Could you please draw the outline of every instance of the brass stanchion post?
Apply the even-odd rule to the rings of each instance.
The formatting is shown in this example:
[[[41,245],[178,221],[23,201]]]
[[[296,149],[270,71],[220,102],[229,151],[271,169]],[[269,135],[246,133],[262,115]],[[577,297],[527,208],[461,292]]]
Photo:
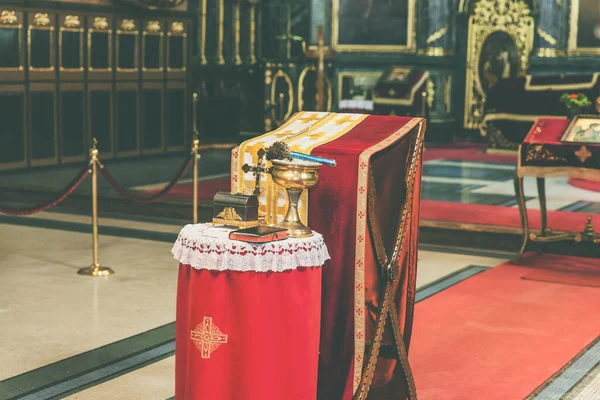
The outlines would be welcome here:
[[[197,93],[193,93],[193,124],[194,138],[192,147],[193,165],[193,224],[198,224],[198,162],[200,157],[199,150],[199,136],[197,128],[196,112],[197,106]]]
[[[82,268],[78,270],[78,274],[92,276],[107,276],[112,274],[115,272],[110,268],[101,266],[99,262],[98,239],[98,218],[97,195],[97,168],[99,163],[97,145],[97,141],[94,137],[93,142],[93,147],[89,150],[91,171],[92,177],[92,228],[93,250],[93,262],[91,266]]]

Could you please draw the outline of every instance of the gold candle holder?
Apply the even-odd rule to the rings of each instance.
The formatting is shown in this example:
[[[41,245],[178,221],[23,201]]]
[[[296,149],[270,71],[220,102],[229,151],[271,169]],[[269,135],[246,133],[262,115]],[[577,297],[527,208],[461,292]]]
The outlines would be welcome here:
[[[316,185],[318,181],[320,164],[311,162],[297,161],[293,162],[281,160],[272,160],[272,167],[270,172],[274,182],[286,188],[288,195],[289,203],[287,212],[285,218],[278,226],[288,229],[289,236],[294,238],[307,237],[312,236],[312,230],[302,223],[298,211],[298,202],[304,189],[307,189]]]

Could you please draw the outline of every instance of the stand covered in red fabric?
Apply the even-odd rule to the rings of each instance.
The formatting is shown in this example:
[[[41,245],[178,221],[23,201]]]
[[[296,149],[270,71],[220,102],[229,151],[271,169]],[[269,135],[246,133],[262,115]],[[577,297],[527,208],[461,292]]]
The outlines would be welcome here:
[[[293,150],[333,159],[338,163],[335,168],[321,166],[319,182],[299,204],[300,213],[310,227],[322,234],[332,259],[323,266],[322,307],[319,358],[318,400],[351,400],[360,386],[370,342],[374,339],[376,318],[381,308],[384,288],[382,273],[375,256],[375,243],[381,243],[389,256],[394,248],[399,222],[403,219],[407,222],[399,260],[400,276],[394,287],[394,296],[399,324],[407,348],[410,340],[415,291],[420,191],[420,159],[425,122],[422,118],[370,116],[357,114],[339,114],[319,112],[302,112],[295,115],[277,130],[244,143],[232,151],[232,192],[253,193],[255,177],[242,171],[242,164],[257,162],[256,152],[278,140],[286,142]],[[373,376],[371,400],[381,393],[381,399],[403,399],[403,372],[394,358],[394,352],[381,351]],[[285,194],[272,187],[266,176],[259,199],[262,209],[273,219],[286,209]],[[379,224],[381,235],[375,238],[369,229],[370,213]],[[393,344],[392,331],[388,323],[383,336],[384,344]],[[412,164],[416,173],[409,181],[406,174]],[[369,206],[375,198],[378,207],[369,211]]]
[[[315,398],[317,382],[321,287],[321,266],[329,256],[321,236],[317,234],[311,238],[286,240],[262,245],[255,245],[229,240],[227,230],[211,228],[206,224],[184,226],[173,248],[173,255],[180,263],[177,300],[176,341],[176,400],[306,400]]]

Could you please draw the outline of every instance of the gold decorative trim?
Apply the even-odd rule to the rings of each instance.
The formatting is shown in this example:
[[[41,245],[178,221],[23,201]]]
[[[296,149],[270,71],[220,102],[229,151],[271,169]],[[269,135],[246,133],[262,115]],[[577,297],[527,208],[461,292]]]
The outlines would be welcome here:
[[[183,22],[176,22],[172,22],[170,30],[167,34],[168,38],[173,36],[182,37],[183,42],[182,55],[182,68],[171,68],[170,65],[167,65],[167,72],[182,72],[188,70],[186,65],[187,61],[187,34],[185,31],[185,27]],[[168,64],[170,58],[170,54],[171,48],[169,39],[167,39],[167,50],[166,59]]]
[[[255,45],[256,26],[255,17],[256,13],[255,12],[255,5],[256,4],[252,3],[250,9],[250,64],[256,64]]]
[[[201,354],[201,358],[206,359],[210,359],[212,353],[216,351],[220,346],[228,343],[228,335],[221,332],[219,328],[212,323],[212,317],[207,317],[205,316],[202,324],[199,324],[195,329],[190,332],[190,338],[194,343],[194,344]]]
[[[416,0],[408,0],[407,35],[407,45],[370,45],[348,44],[342,45],[338,43],[339,37],[339,4],[340,0],[332,0],[331,23],[331,47],[338,52],[363,52],[367,53],[388,52],[414,52],[416,48],[415,32],[416,18]]]
[[[441,38],[447,33],[449,27],[450,26],[446,25],[440,29],[432,34],[426,39],[426,44],[430,44],[436,41]]]
[[[289,75],[282,70],[278,70],[276,74],[274,75],[271,87],[271,103],[273,107],[271,110],[271,114],[272,120],[276,122],[278,125],[282,123],[288,119],[291,115],[293,110],[294,99],[293,90],[293,85]],[[275,106],[278,102],[276,98],[276,84],[278,79],[283,79],[288,86],[288,93],[289,99],[286,112],[281,120],[277,118]]]
[[[107,17],[95,17],[92,24],[93,28],[88,29],[88,71],[108,72],[112,71],[112,29],[109,29],[109,26]],[[103,33],[107,34],[108,38],[108,53],[107,51],[108,68],[93,68],[91,63],[92,55],[92,33]]]
[[[59,71],[65,71],[80,72],[84,70],[84,66],[83,35],[84,30],[81,26],[81,23],[78,16],[72,15],[67,15],[64,20],[63,27],[59,27]],[[69,68],[63,67],[62,63],[63,51],[63,32],[70,32],[79,33],[80,38],[79,49],[79,67],[75,68]]]
[[[240,16],[240,2],[234,2],[234,19],[235,23],[234,42],[235,40],[234,47],[234,59],[235,65],[241,65],[242,61],[240,55],[240,28],[241,30],[240,23],[241,25]]]
[[[40,72],[51,72],[55,70],[55,62],[56,64],[54,48],[54,26],[50,25],[50,21],[48,14],[40,13],[35,14],[35,25],[30,25],[28,31],[27,31],[28,57],[30,64],[32,59],[31,48],[31,44],[32,38],[30,33],[34,30],[48,31],[49,47],[49,59],[50,67],[34,67],[29,64],[29,71]]]
[[[18,17],[16,16],[16,12],[11,10],[3,10],[1,14],[0,15],[0,23],[3,24],[11,25],[17,22],[18,21]]]
[[[447,77],[446,84],[444,90],[444,104],[446,113],[449,114],[451,111],[451,102],[452,96],[451,98],[452,90],[452,75],[449,74]]]
[[[485,116],[481,122],[479,126],[480,133],[483,137],[487,136],[487,124],[489,121],[500,120],[508,120],[520,122],[534,122],[538,119],[543,118],[556,118],[556,116],[546,115],[527,115],[523,114],[501,113],[490,113]]]
[[[434,83],[432,79],[428,79],[426,87],[427,99],[427,103],[429,108],[432,108],[434,104],[435,94],[435,87]]]
[[[304,102],[303,98],[304,90],[304,81],[307,73],[310,71],[316,70],[315,66],[306,66],[302,71],[299,76],[298,83],[298,94],[297,99],[298,107],[298,111],[304,111]],[[327,88],[327,106],[325,111],[331,111],[333,103],[332,92],[332,86],[331,82],[326,75],[325,81]]]
[[[600,73],[593,73],[592,78],[590,82],[579,83],[573,84],[559,84],[535,85],[531,85],[532,75],[526,75],[525,86],[525,91],[545,91],[549,90],[554,91],[577,90],[582,89],[590,89],[594,87],[598,81],[598,77],[600,76]]]
[[[580,0],[570,0],[570,15],[568,47],[568,53],[571,55],[600,55],[600,47],[578,47],[577,39],[579,24],[579,10]]]
[[[1,67],[0,72],[6,72],[23,71],[24,69],[23,62],[24,64],[22,46],[23,40],[22,33],[23,25],[20,23],[17,24],[19,21],[18,17],[15,11],[9,10],[3,10],[0,16],[0,29],[13,29],[17,31],[19,66],[15,67]]]
[[[480,0],[475,6],[474,14],[469,18],[469,29],[467,51],[465,106],[463,124],[466,129],[476,129],[482,120],[486,96],[482,86],[479,74],[479,60],[483,44],[492,33],[499,32],[504,32],[512,37],[514,41],[519,54],[519,73],[524,75],[529,65],[529,56],[533,47],[534,21],[528,5],[522,0]]]
[[[206,52],[206,31],[207,9],[207,0],[202,0],[201,5],[201,25],[199,30],[200,54],[200,65],[207,65]]]
[[[106,17],[95,17],[93,21],[93,27],[98,30],[107,30],[109,26],[108,22]]]
[[[365,355],[366,341],[365,301],[365,259],[366,245],[365,236],[367,232],[367,206],[368,190],[366,190],[368,183],[369,169],[368,169],[370,158],[377,152],[387,148],[395,143],[418,126],[419,131],[416,145],[414,150],[417,154],[417,163],[422,146],[422,132],[425,122],[423,118],[413,118],[401,128],[385,139],[362,152],[359,157],[358,186],[357,194],[355,260],[355,269],[354,318],[354,360],[353,383],[353,391],[355,395],[361,382]],[[412,196],[412,189],[408,187],[406,205]],[[374,369],[375,365],[368,365],[367,368]]]
[[[142,72],[162,72],[164,69],[164,58],[165,58],[163,42],[164,38],[164,32],[162,32],[162,27],[160,21],[148,21],[146,25],[146,29],[142,32]],[[146,43],[145,37],[149,35],[158,36],[160,41],[159,48],[159,68],[147,68],[145,65]]]
[[[119,37],[122,35],[128,35],[137,36],[139,33],[135,21],[131,19],[123,19],[120,25],[120,29],[116,29],[116,53],[118,58],[120,46],[120,42]],[[123,68],[119,66],[119,62],[117,58],[116,70],[119,72],[136,72],[139,67],[139,57],[138,55],[139,41],[135,39],[134,46],[135,44],[134,57],[134,68]]]
[[[406,106],[414,104],[414,98],[416,94],[424,83],[429,79],[429,74],[426,70],[422,76],[419,80],[411,89],[410,97],[407,99],[378,98],[373,92],[373,100],[374,104],[393,105],[399,105]]]
[[[542,29],[539,25],[536,31],[540,37],[553,46],[557,44],[557,40],[547,32]]]
[[[219,0],[219,15],[218,13],[219,19],[218,35],[217,56],[217,63],[224,66],[225,62],[223,55],[224,35],[224,0]]]
[[[244,229],[254,227],[259,225],[259,224],[258,220],[254,221],[242,221],[234,219],[234,220],[225,219],[217,218],[213,218],[212,222],[214,226],[215,225],[234,226]]]

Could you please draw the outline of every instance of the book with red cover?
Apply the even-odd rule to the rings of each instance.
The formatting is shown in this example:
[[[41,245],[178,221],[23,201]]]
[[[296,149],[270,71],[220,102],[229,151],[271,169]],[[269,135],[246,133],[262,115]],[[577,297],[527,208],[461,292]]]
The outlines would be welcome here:
[[[285,228],[266,226],[257,226],[249,228],[236,230],[229,233],[229,239],[253,243],[265,243],[273,241],[282,240],[286,239],[288,236],[288,230]]]

